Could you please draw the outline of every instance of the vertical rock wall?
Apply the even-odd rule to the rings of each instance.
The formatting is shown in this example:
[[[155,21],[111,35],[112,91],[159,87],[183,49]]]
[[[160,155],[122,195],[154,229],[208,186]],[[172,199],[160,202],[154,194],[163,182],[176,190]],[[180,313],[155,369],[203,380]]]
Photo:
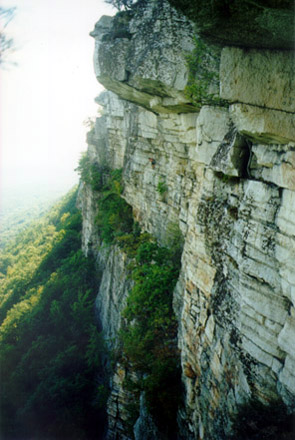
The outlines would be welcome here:
[[[292,52],[224,47],[220,64],[220,96],[227,104],[223,106],[205,105],[197,113],[184,95],[188,75],[185,62],[185,52],[192,50],[194,33],[192,24],[165,1],[144,1],[134,12],[123,13],[115,19],[103,17],[92,34],[96,38],[95,65],[97,77],[109,90],[98,101],[104,108],[104,115],[96,121],[95,129],[88,137],[91,161],[123,169],[124,187],[123,196],[133,209],[134,216],[144,230],[149,231],[164,245],[178,239],[175,231],[179,228],[184,238],[181,273],[174,295],[174,308],[179,321],[179,344],[185,390],[184,407],[179,414],[179,437],[185,439],[227,439],[231,431],[233,415],[238,412],[239,405],[255,398],[266,404],[281,397],[291,412],[295,407],[295,279],[294,275],[295,247],[295,135],[294,56]],[[103,272],[97,304],[107,338],[114,338],[120,325],[120,314],[130,286],[126,276],[126,257],[117,249],[98,251],[98,240],[93,222],[96,208],[95,195],[85,186],[82,198],[84,226],[83,233],[83,248],[96,252]],[[110,429],[109,438],[132,438],[132,429],[126,427],[126,396],[122,387],[125,372],[119,366],[114,378],[109,410]],[[136,437],[140,431],[137,424]]]

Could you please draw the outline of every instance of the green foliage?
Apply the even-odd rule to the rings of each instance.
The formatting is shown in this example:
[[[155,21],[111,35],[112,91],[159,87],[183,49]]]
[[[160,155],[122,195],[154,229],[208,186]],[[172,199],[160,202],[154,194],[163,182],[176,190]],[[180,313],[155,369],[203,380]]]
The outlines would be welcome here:
[[[133,228],[133,222],[132,209],[121,196],[123,190],[122,183],[122,170],[113,170],[110,175],[100,194],[98,205],[99,209],[96,219],[96,223],[98,227],[101,238],[106,244],[111,244],[114,240],[114,239],[123,235],[131,233]]]
[[[91,162],[87,153],[84,153],[81,158],[77,170],[80,175],[82,181],[91,186],[93,191],[96,191],[99,197],[98,204],[98,213],[95,220],[101,239],[107,244],[113,243],[115,239],[133,233],[133,222],[132,209],[121,196],[123,191],[122,178],[122,169],[116,169],[111,171],[107,166],[99,166]]]
[[[166,242],[173,246],[173,252],[168,248],[158,246],[148,233],[141,234],[139,224],[133,221],[132,210],[122,197],[122,170],[114,170],[110,174],[99,194],[98,206],[99,210],[96,220],[102,240],[107,244],[116,243],[123,249],[132,260],[129,266],[134,285],[128,297],[127,306],[123,312],[124,322],[120,333],[121,357],[118,348],[116,356],[131,363],[136,370],[144,375],[144,380],[139,384],[134,384],[132,392],[137,396],[141,390],[145,391],[147,405],[162,430],[172,439],[176,424],[176,413],[181,395],[180,382],[180,363],[178,351],[176,346],[177,322],[173,312],[172,303],[173,292],[179,273],[180,254],[179,249],[183,245],[179,228],[170,225],[171,238]],[[130,419],[131,426],[138,412],[137,403],[134,402]],[[159,182],[159,192],[164,193],[167,189],[164,182]]]
[[[137,394],[137,398],[130,402],[126,404],[126,412],[128,415],[128,417],[126,421],[127,427],[127,431],[130,437],[133,438],[134,434],[134,426],[140,414],[138,401],[139,397],[137,390],[135,392]],[[134,389],[133,392],[134,393]]]
[[[83,122],[83,125],[90,131],[94,130],[95,126],[95,118],[91,117],[87,117]]]
[[[50,192],[43,187],[37,188],[32,185],[17,190],[13,188],[4,190],[2,191],[0,217],[0,249],[2,249],[12,241],[20,231],[25,229],[30,226],[33,221],[35,221],[45,215],[54,204],[56,204],[61,195],[61,189],[50,188]]]
[[[157,191],[158,191],[160,195],[163,195],[166,191],[167,193],[168,188],[165,182],[161,181],[160,180],[157,186]]]
[[[79,174],[82,181],[87,184],[90,185],[93,191],[100,191],[104,186],[104,176],[109,172],[109,168],[107,166],[99,165],[96,163],[91,161],[87,152],[86,152],[81,155],[78,166],[75,170]]]
[[[133,364],[136,370],[144,374],[145,378],[141,384],[141,388],[145,391],[148,408],[164,431],[170,436],[175,428],[176,414],[181,394],[180,385],[179,357],[176,346],[177,322],[172,309],[172,294],[178,277],[179,267],[175,262],[172,251],[166,248],[160,247],[150,239],[140,244],[137,249],[132,275],[134,286],[129,295],[127,302],[127,306],[123,312],[125,322],[120,333],[124,357]]]
[[[75,170],[76,171],[77,171],[80,176],[81,179],[84,183],[91,184],[91,170],[90,172],[91,163],[88,155],[87,152],[85,152],[81,154],[81,155],[78,166]]]
[[[100,409],[106,398],[107,388],[102,380],[98,381],[97,374],[102,368],[104,349],[102,339],[94,324],[95,277],[94,270],[94,262],[84,257],[80,249],[80,240],[81,218],[75,207],[76,192],[72,192],[45,217],[16,238],[2,253],[2,271],[4,275],[0,284],[0,312],[1,316],[0,339],[1,391],[1,438],[8,440],[39,438],[44,439],[84,439],[101,438],[104,426],[104,412]]]
[[[151,240],[151,235],[147,233],[143,233],[141,234],[137,232],[137,224],[136,221],[133,225],[132,232],[128,234],[122,235],[116,238],[116,242],[124,251],[130,258],[134,258],[136,256],[138,247],[143,243],[147,242]]]
[[[134,2],[134,0],[105,0],[105,3],[109,4],[116,8],[119,12],[123,7],[125,10],[129,9]]]
[[[185,94],[198,109],[203,105],[207,104],[214,105],[224,105],[225,103],[219,97],[218,91],[219,87],[219,54],[216,49],[207,45],[199,38],[194,38],[195,46],[192,52],[186,56],[189,73],[188,83],[185,89]]]
[[[287,408],[282,400],[272,401],[267,405],[263,404],[257,400],[252,400],[242,405],[240,405],[239,410],[233,421],[233,429],[234,433],[231,438],[235,440],[278,440],[290,440],[294,439],[294,430],[295,414],[288,414]]]
[[[179,223],[173,222],[169,222],[166,227],[166,233],[164,239],[164,245],[170,249],[173,249],[173,257],[176,265],[181,263],[180,262],[183,248],[184,242],[183,236],[178,224]]]
[[[122,346],[121,357],[118,348],[116,357],[127,360],[145,377],[141,384],[134,384],[133,394],[138,396],[139,391],[145,391],[147,405],[163,431],[172,439],[176,423],[176,414],[181,394],[180,385],[180,361],[176,345],[177,325],[172,306],[172,296],[179,272],[180,249],[182,242],[179,228],[170,227],[171,236],[169,242],[177,252],[172,252],[170,249],[158,246],[147,233],[141,233],[138,223],[134,222],[131,208],[122,197],[122,170],[114,170],[105,174],[104,179],[104,184],[97,193],[98,199],[98,214],[96,218],[96,222],[101,239],[108,245],[114,243],[118,244],[127,254],[131,260],[129,267],[134,284],[127,301],[127,306],[123,313],[124,323],[121,330],[120,341]],[[137,403],[133,404],[130,419],[131,426],[138,412]],[[159,182],[158,190],[162,194],[168,190],[164,182]]]

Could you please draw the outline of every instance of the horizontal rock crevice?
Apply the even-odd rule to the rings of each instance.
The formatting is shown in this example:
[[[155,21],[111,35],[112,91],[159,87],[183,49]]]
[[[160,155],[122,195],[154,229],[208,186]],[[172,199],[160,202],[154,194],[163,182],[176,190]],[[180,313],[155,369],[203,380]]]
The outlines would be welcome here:
[[[132,208],[134,219],[139,222],[141,229],[150,233],[163,245],[173,246],[180,230],[184,240],[180,275],[174,293],[174,308],[178,321],[178,338],[184,390],[183,405],[178,414],[179,439],[198,440],[228,439],[233,431],[234,415],[238,413],[242,404],[255,400],[264,404],[282,400],[290,413],[295,410],[295,362],[293,350],[295,345],[295,280],[293,266],[295,254],[295,194],[294,59],[290,51],[273,50],[257,48],[247,50],[235,47],[224,47],[221,53],[220,79],[220,96],[228,102],[229,106],[201,105],[199,110],[193,109],[184,92],[187,82],[188,70],[184,54],[194,49],[194,24],[164,1],[145,1],[141,9],[135,7],[126,17],[123,27],[128,34],[118,33],[114,19],[102,18],[95,28],[96,49],[94,57],[96,76],[109,90],[98,99],[104,108],[103,116],[97,119],[89,140],[88,153],[92,161],[123,169],[124,190],[122,196]],[[97,301],[106,335],[115,338],[120,324],[122,307],[130,289],[127,273],[128,262],[118,247],[106,252],[99,248],[100,244],[94,221],[97,209],[95,194],[84,184],[82,200],[83,218],[83,250],[92,249],[103,270],[103,279]],[[124,391],[122,365],[117,365],[109,405],[110,438],[140,439],[141,417],[148,419],[142,395],[137,427],[131,434],[126,415],[129,399]],[[160,430],[157,438],[162,439]]]

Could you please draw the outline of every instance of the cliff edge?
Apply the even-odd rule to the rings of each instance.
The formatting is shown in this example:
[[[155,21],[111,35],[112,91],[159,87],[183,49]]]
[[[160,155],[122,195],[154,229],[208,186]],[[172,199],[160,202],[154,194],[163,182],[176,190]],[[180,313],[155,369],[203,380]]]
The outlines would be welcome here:
[[[288,24],[293,10],[288,2],[279,2],[281,7],[259,5],[266,2],[246,2],[248,14],[244,15],[242,31],[240,26],[242,10],[237,7],[241,2],[232,2],[232,8],[225,17],[226,23],[220,35],[220,14],[199,24],[203,7],[198,11],[187,8],[188,18],[183,14],[186,4],[176,10],[167,0],[146,0],[135,3],[130,10],[118,13],[114,18],[102,17],[91,34],[96,42],[94,60],[96,78],[108,89],[97,99],[104,111],[88,136],[88,158],[95,166],[122,170],[124,189],[121,195],[130,207],[141,229],[155,237],[159,245],[168,246],[175,231],[179,231],[183,241],[180,272],[173,296],[174,311],[178,322],[178,345],[184,390],[177,416],[178,428],[174,438],[214,440],[247,438],[238,433],[235,421],[240,416],[248,436],[252,428],[252,438],[268,428],[275,438],[291,438],[290,429],[265,416],[266,428],[254,419],[267,408],[283,408],[287,416],[295,410],[295,279],[294,274],[295,234],[295,67],[292,33],[286,26],[278,38],[276,30],[284,16]],[[102,280],[97,299],[97,309],[111,348],[124,318],[122,314],[132,285],[128,274],[129,256],[115,243],[106,252],[94,220],[99,210],[97,192],[84,182],[80,199],[83,215],[83,250],[94,253],[102,271]],[[143,394],[134,396],[126,386],[126,376],[137,376],[130,366],[119,362],[114,368],[108,408],[109,420],[108,439],[138,439],[169,438],[146,411]],[[194,80],[200,93],[191,97],[192,76],[187,58],[192,54],[195,58]],[[215,70],[208,77],[208,53],[213,53]],[[130,418],[130,402],[137,405],[136,417]],[[197,32],[202,35],[210,38],[202,42]],[[232,38],[229,32],[236,19]]]

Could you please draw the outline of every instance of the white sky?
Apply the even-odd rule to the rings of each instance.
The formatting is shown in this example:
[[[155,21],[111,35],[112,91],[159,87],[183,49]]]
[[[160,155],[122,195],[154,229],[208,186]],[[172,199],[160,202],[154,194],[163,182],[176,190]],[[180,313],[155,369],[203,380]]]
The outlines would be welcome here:
[[[96,80],[93,68],[93,59],[94,39],[88,35],[101,15],[113,15],[116,11],[102,0],[1,0],[1,7],[17,7],[15,18],[8,24],[7,33],[13,37],[18,48],[13,58],[19,63],[16,67],[12,66],[0,70],[0,179],[2,191],[8,186],[43,185],[53,186],[67,184],[69,187],[79,179],[73,170],[77,165],[80,153],[86,149],[85,136],[87,129],[82,125],[86,117],[97,115],[97,106],[93,100],[103,89]]]

